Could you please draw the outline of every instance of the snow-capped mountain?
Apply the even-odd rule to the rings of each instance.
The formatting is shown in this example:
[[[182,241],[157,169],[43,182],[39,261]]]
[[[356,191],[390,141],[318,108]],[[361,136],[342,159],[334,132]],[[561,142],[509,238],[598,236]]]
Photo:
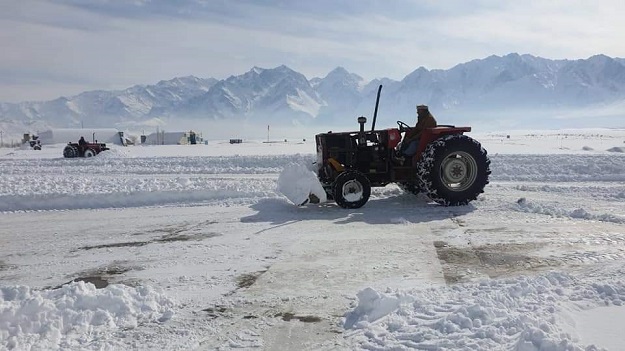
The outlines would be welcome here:
[[[318,117],[318,122],[329,122],[337,116],[350,115],[354,113],[354,108],[362,102],[363,98],[362,91],[366,82],[363,78],[355,74],[348,72],[344,67],[338,67],[329,73],[323,78],[316,78],[311,80],[311,84],[326,104],[320,109]]]
[[[189,117],[219,119],[258,120],[262,123],[280,121],[287,123],[305,123],[318,114],[321,107],[325,104],[304,75],[283,65],[273,69],[264,69],[255,67],[240,76],[232,76],[215,84],[205,93],[192,98],[179,108],[174,108],[168,111],[168,117]]]
[[[436,116],[450,123],[489,123],[494,120],[509,124],[520,116],[534,116],[534,120],[546,123],[545,116],[563,118],[563,111],[577,111],[579,116],[568,126],[580,126],[581,117],[590,114],[596,117],[590,126],[610,126],[623,117],[622,108],[625,104],[625,60],[601,55],[579,60],[554,60],[512,53],[501,57],[496,55],[459,64],[447,70],[418,68],[399,81],[383,78],[368,82],[358,75],[338,66],[324,77],[308,79],[303,75],[283,65],[272,69],[254,67],[248,72],[219,81],[213,78],[181,77],[147,86],[139,85],[120,91],[90,91],[71,97],[62,97],[51,101],[0,104],[0,123],[20,123],[23,127],[47,125],[59,127],[75,127],[79,126],[128,128],[175,121],[182,118],[206,121],[231,119],[261,124],[276,123],[287,125],[309,124],[314,125],[355,125],[355,116],[372,116],[378,84],[384,85],[380,106],[379,125],[394,125],[396,120],[414,121],[415,104],[428,104]]]
[[[27,125],[43,121],[50,126],[63,127],[109,127],[113,126],[122,127],[137,125],[147,122],[151,118],[161,116],[161,111],[175,109],[178,105],[188,101],[194,97],[205,93],[218,81],[213,78],[203,79],[191,76],[176,78],[166,81],[161,81],[154,85],[137,85],[121,91],[88,91],[72,97],[61,97],[51,101],[41,102],[25,102],[16,104],[0,103],[0,120],[18,122]]]

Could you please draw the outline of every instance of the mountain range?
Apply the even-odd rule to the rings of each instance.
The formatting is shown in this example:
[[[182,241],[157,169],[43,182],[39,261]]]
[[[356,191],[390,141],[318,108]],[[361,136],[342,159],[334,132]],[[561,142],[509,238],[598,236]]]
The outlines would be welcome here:
[[[339,66],[322,78],[307,79],[304,75],[284,65],[269,69],[254,67],[246,73],[221,80],[212,78],[180,77],[150,85],[137,85],[120,91],[89,91],[70,97],[60,97],[54,100],[16,103],[0,103],[0,122],[4,126],[33,130],[49,127],[116,127],[122,130],[171,125],[182,119],[207,123],[213,121],[312,126],[357,126],[355,120],[359,115],[372,116],[378,86],[383,85],[378,125],[391,126],[398,120],[414,123],[416,104],[427,104],[438,118],[453,123],[522,126],[533,122],[545,124],[567,121],[566,126],[625,126],[623,121],[625,101],[625,59],[599,55],[577,60],[552,60],[525,54],[512,53],[504,56],[491,56],[462,63],[445,70],[419,67],[399,81],[385,78],[366,81],[360,76]],[[592,121],[585,117],[593,115]]]

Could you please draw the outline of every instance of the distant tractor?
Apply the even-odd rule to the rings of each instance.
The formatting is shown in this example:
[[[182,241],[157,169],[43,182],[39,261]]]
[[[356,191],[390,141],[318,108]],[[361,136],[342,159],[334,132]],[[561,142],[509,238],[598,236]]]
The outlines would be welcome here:
[[[68,158],[84,157],[86,158],[95,156],[103,151],[109,150],[105,143],[99,143],[95,142],[84,144],[86,145],[80,145],[77,143],[73,143],[71,142],[66,145],[63,151],[63,157]]]
[[[24,134],[23,141],[23,143],[28,143],[31,149],[36,150],[41,150],[42,148],[38,135]]]
[[[401,139],[401,133],[412,129],[406,123],[398,121],[398,128],[375,130],[375,125],[381,89],[381,84],[378,92],[371,131],[365,131],[366,117],[359,117],[360,131],[335,133],[331,132],[316,135],[318,178],[328,197],[344,208],[360,208],[370,199],[371,187],[382,187],[390,183],[396,183],[405,191],[415,194],[423,193],[436,202],[445,206],[465,205],[477,198],[489,181],[490,169],[490,160],[479,142],[465,135],[472,128],[441,125],[423,131],[416,155],[405,163],[395,161]]]

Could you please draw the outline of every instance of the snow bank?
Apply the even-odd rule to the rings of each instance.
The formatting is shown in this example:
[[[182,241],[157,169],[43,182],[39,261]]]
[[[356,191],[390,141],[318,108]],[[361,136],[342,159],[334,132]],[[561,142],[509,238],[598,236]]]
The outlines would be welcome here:
[[[571,210],[564,209],[556,206],[552,206],[548,204],[541,204],[533,201],[529,201],[525,198],[520,198],[517,202],[517,210],[522,212],[543,214],[552,216],[553,217],[564,217],[589,220],[617,223],[621,224],[625,224],[625,217],[608,213],[594,214],[583,208],[578,208]]]
[[[610,156],[602,155],[514,155],[490,154],[491,166],[492,173],[490,179],[496,181],[528,181],[569,182],[592,181],[625,181],[625,157],[621,154],[615,154]]]
[[[566,332],[571,329],[560,313],[574,303],[597,308],[601,306],[621,306],[625,300],[625,284],[619,281],[606,283],[584,283],[562,273],[551,273],[537,277],[521,277],[503,280],[490,280],[475,284],[456,285],[444,288],[408,291],[400,291],[390,294],[379,293],[369,288],[358,293],[359,305],[346,315],[344,327],[362,330],[356,339],[363,349],[388,350],[411,349],[440,349],[455,350],[478,349],[482,350],[555,351],[581,350],[585,349],[575,337]]]
[[[131,148],[111,149],[89,159],[65,159],[61,157],[37,159],[3,159],[0,163],[0,211],[43,210],[152,206],[238,200],[255,201],[261,198],[277,198],[284,194],[292,203],[300,204],[305,201],[310,191],[324,201],[326,195],[310,168],[314,160],[314,155],[220,156],[158,157],[135,157],[130,153]],[[491,182],[504,181],[569,182],[598,181],[625,182],[625,157],[620,154],[608,155],[491,155]],[[619,188],[613,193],[602,195],[623,199],[624,189]],[[602,220],[617,221],[621,219],[603,216]]]
[[[111,285],[102,289],[96,289],[92,283],[74,282],[53,290],[35,290],[25,286],[0,287],[0,349],[57,349],[92,344],[94,349],[103,349],[107,344],[107,337],[116,330],[137,328],[141,324],[155,322],[165,322],[173,316],[174,303],[168,298],[149,287],[129,287],[121,285]]]
[[[115,147],[89,159],[62,159],[62,145],[52,145],[40,151],[26,150],[14,150],[2,156],[0,164],[0,212],[17,211],[136,207],[202,203],[219,201],[240,203],[246,201],[250,203],[262,198],[280,198],[282,194],[295,204],[303,203],[311,191],[323,201],[326,195],[308,166],[312,165],[315,154],[287,154],[292,146],[313,149],[311,144],[293,144],[277,145],[251,143],[241,149],[236,145],[224,144],[162,147]],[[622,153],[600,154],[515,155],[490,153],[492,173],[490,179],[493,184],[498,181],[573,182],[625,182],[625,157]],[[527,202],[520,210],[562,216],[623,223],[623,218],[609,214],[595,213],[585,209],[553,209]],[[234,152],[244,151],[249,153],[254,152],[284,152],[276,155],[230,155]],[[614,193],[600,195],[606,197],[623,199],[624,188],[614,187]],[[224,152],[226,156],[191,156],[193,153],[209,152]],[[190,154],[187,156],[161,156],[174,152]]]
[[[91,159],[55,159],[1,160],[0,165],[0,211],[49,210],[111,208],[201,203],[221,201],[230,203],[265,198],[277,198],[281,196],[276,193],[276,178],[283,166],[292,162],[312,163],[312,158],[295,155],[266,156],[130,158],[123,154],[122,151],[106,151]]]

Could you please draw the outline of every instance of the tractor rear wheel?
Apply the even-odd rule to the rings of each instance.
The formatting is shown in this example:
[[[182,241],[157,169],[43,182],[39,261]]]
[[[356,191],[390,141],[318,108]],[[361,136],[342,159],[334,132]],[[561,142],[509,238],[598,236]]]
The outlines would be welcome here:
[[[434,201],[442,205],[449,206],[466,205],[484,191],[484,187],[489,183],[490,163],[486,152],[477,141],[465,135],[458,134],[445,136],[432,142],[427,146],[417,167],[417,175],[422,182],[426,194]]]
[[[74,158],[78,156],[78,149],[70,145],[69,145],[65,147],[63,151],[63,156],[66,158]]]
[[[346,171],[338,175],[334,183],[333,192],[333,198],[339,206],[348,209],[353,209],[362,207],[369,199],[371,191],[371,185],[369,179],[363,174],[357,171]]]

